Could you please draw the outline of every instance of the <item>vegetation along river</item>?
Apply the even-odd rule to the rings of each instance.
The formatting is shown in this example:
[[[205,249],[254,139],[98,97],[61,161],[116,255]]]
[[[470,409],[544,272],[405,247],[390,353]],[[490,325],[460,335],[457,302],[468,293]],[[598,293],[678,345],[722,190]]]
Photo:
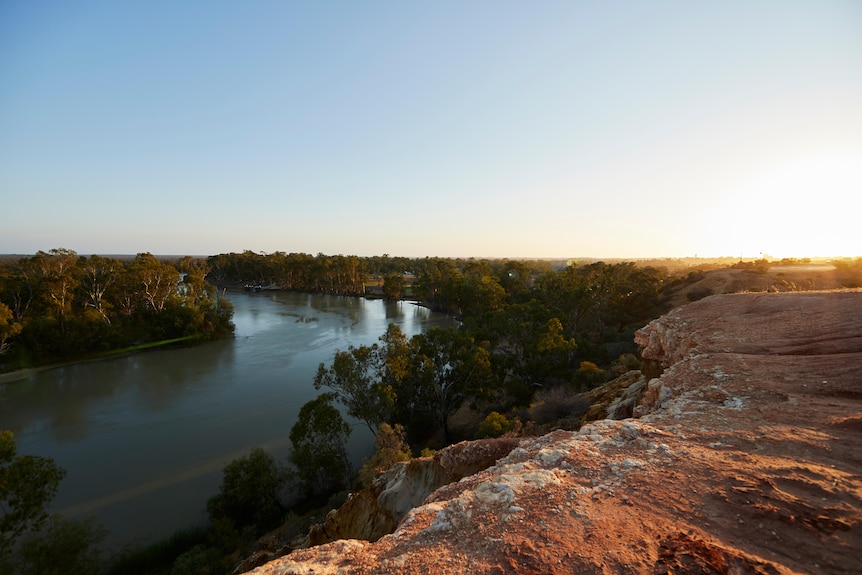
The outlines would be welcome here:
[[[280,461],[286,457],[289,447],[288,435],[302,404],[318,395],[312,384],[317,365],[330,362],[336,349],[375,343],[389,323],[397,323],[409,337],[434,325],[449,326],[455,323],[451,318],[410,303],[285,292],[229,293],[235,308],[236,338],[188,348],[161,350],[56,368],[0,386],[0,428],[13,430],[19,453],[51,457],[67,471],[52,508],[73,519],[92,515],[111,532],[105,543],[113,548],[150,542],[178,530],[205,522],[205,500],[218,492],[223,466],[260,445]],[[362,426],[354,426],[348,448],[356,468],[374,450],[371,435]]]

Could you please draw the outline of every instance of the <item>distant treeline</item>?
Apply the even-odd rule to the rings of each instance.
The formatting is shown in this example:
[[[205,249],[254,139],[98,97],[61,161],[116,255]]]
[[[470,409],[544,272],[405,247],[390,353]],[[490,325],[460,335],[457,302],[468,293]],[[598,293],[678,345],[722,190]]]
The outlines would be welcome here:
[[[64,359],[108,352],[157,342],[182,339],[212,339],[233,334],[233,309],[229,300],[218,296],[214,287],[205,280],[209,270],[205,261],[188,257],[173,261],[162,261],[148,253],[139,254],[133,259],[123,261],[96,255],[85,257],[66,249],[54,249],[0,264],[0,356],[7,367],[25,367]]]
[[[502,313],[526,313],[525,306],[542,316],[542,324],[553,318],[559,318],[566,337],[574,337],[586,344],[583,348],[590,349],[608,341],[619,341],[620,334],[633,326],[639,327],[657,315],[662,297],[660,291],[669,274],[665,268],[637,265],[633,262],[605,263],[600,261],[579,265],[552,262],[548,260],[507,260],[391,257],[387,255],[370,257],[275,252],[270,254],[246,251],[212,256],[207,259],[211,281],[267,285],[289,290],[348,295],[363,295],[367,284],[382,285],[384,294],[393,299],[400,298],[409,287],[411,296],[430,308],[459,316],[474,331],[483,332]]]

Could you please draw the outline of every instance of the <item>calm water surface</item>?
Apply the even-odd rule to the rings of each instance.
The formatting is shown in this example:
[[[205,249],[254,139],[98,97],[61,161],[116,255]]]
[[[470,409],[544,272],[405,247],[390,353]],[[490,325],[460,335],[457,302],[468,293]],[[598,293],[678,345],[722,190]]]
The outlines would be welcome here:
[[[410,336],[435,325],[451,326],[454,320],[412,304],[355,298],[275,292],[253,293],[237,292],[229,295],[235,307],[236,338],[185,349],[156,351],[108,360],[78,364],[44,372],[0,387],[0,428],[14,431],[19,453],[50,457],[68,471],[52,508],[72,518],[94,515],[111,533],[106,543],[112,547],[148,542],[205,520],[205,501],[218,491],[223,465],[259,445],[281,461],[289,448],[288,434],[302,404],[318,395],[311,382],[319,362],[330,363],[335,350],[375,342],[390,323],[396,323]],[[363,428],[355,425],[349,447],[355,467],[372,451],[371,435]]]

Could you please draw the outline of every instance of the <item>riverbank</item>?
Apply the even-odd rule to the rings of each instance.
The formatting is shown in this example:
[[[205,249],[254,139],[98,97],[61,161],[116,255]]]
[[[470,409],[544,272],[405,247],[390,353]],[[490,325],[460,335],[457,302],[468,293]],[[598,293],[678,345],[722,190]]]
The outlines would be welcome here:
[[[7,371],[3,371],[5,366],[0,366],[0,385],[31,378],[35,375],[47,371],[68,366],[114,358],[121,355],[136,353],[143,351],[160,348],[187,341],[202,339],[199,335],[188,336],[141,344],[105,352],[92,356],[72,358],[65,361],[24,368],[13,368]]]
[[[407,336],[454,324],[449,317],[414,306],[354,298],[276,293],[228,293],[234,307],[235,337],[195,345],[191,341],[57,368],[59,362],[43,366],[23,365],[16,382],[0,387],[0,422],[15,434],[19,452],[51,458],[68,472],[49,511],[68,514],[73,519],[91,515],[110,532],[103,545],[112,550],[151,543],[206,520],[206,499],[218,492],[224,466],[258,446],[281,462],[290,452],[289,432],[302,405],[321,393],[312,386],[319,363],[331,362],[336,350],[375,343],[390,323],[397,323]],[[352,431],[347,450],[356,469],[373,450],[374,438],[363,426]]]

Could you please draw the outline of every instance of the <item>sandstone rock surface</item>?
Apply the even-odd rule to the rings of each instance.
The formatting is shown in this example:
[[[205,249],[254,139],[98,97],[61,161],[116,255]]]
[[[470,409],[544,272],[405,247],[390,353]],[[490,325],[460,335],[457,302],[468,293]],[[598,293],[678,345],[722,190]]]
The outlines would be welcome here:
[[[533,573],[862,573],[862,291],[716,295],[677,309],[642,329],[637,336],[645,357],[663,368],[661,376],[649,381],[633,411],[636,419],[594,421],[577,432],[558,431],[542,437],[521,439],[516,447],[490,467],[437,489],[403,518],[395,531],[374,542],[348,539],[298,551],[253,570],[256,575],[316,574]]]

